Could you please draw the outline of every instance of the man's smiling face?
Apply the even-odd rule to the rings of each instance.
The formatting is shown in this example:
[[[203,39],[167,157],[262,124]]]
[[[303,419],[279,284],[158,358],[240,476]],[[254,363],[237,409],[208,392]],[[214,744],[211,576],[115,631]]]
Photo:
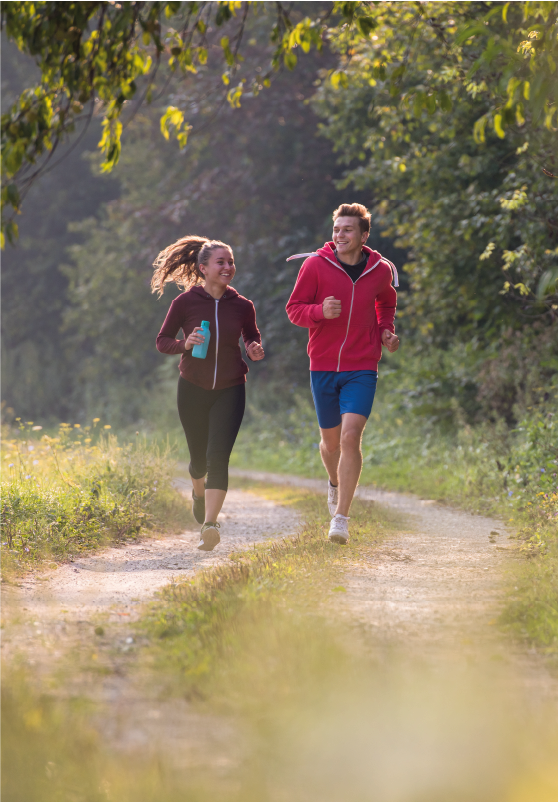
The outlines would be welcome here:
[[[343,259],[344,254],[351,254],[358,253],[362,248],[368,237],[368,232],[362,232],[359,223],[359,218],[352,216],[340,216],[334,221],[333,232],[333,239],[339,258]]]

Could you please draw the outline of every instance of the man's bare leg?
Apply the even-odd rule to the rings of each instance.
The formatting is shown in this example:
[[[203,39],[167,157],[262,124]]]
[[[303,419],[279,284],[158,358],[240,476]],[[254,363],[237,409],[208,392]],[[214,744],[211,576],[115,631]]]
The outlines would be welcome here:
[[[337,509],[337,514],[348,517],[350,508],[362,469],[362,459],[361,444],[362,436],[367,420],[365,416],[354,413],[344,413],[342,417],[341,440],[341,455],[338,468],[339,482],[339,497]]]
[[[321,436],[320,449],[321,458],[332,485],[338,486],[338,467],[341,453],[340,448],[342,423],[336,427],[327,429],[320,429]]]
[[[329,429],[320,429],[321,434],[320,453],[331,483],[339,487],[339,495],[337,513],[348,517],[350,506],[359,480],[362,467],[361,438],[367,421],[365,416],[354,413],[343,413],[342,422],[339,426]]]

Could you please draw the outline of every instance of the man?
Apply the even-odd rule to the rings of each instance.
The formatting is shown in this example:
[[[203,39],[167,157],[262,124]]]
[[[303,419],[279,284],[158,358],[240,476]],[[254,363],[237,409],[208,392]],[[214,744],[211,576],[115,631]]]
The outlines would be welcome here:
[[[383,344],[392,354],[399,348],[399,340],[393,331],[397,296],[391,280],[398,287],[397,272],[394,265],[379,254],[365,246],[370,230],[370,214],[362,204],[341,204],[333,214],[333,239],[315,253],[294,255],[290,259],[310,257],[304,262],[286,309],[292,323],[309,329],[310,381],[321,434],[320,452],[328,477],[328,506],[332,518],[328,540],[342,544],[348,543],[349,510],[362,468],[361,438],[373,404],[377,378],[377,367]]]

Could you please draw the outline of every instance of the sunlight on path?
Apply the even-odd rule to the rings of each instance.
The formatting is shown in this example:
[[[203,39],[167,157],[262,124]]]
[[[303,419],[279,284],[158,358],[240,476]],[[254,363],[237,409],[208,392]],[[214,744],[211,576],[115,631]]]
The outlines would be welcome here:
[[[364,563],[348,566],[343,581],[344,593],[337,593],[331,603],[337,615],[344,616],[361,629],[365,649],[371,651],[380,662],[401,661],[429,667],[487,664],[500,670],[504,682],[517,683],[536,705],[554,704],[558,713],[558,684],[534,650],[526,651],[501,634],[495,626],[504,601],[505,587],[513,557],[507,543],[508,534],[501,520],[466,513],[440,505],[434,501],[364,486],[357,489],[356,497],[392,508],[409,516],[409,531],[387,538]],[[301,486],[326,494],[326,481],[234,469],[233,475],[254,480]]]
[[[227,496],[221,517],[221,542],[214,552],[198,552],[199,529],[188,529],[177,535],[145,538],[140,542],[106,549],[93,555],[59,566],[57,570],[40,575],[29,575],[20,581],[20,587],[9,590],[5,597],[17,602],[35,617],[49,617],[62,609],[64,614],[77,617],[104,612],[133,614],[139,605],[174,578],[183,577],[201,568],[226,563],[231,552],[248,547],[253,543],[294,533],[299,521],[297,513],[249,493],[232,489]],[[177,478],[175,485],[188,496],[191,492],[191,483]]]

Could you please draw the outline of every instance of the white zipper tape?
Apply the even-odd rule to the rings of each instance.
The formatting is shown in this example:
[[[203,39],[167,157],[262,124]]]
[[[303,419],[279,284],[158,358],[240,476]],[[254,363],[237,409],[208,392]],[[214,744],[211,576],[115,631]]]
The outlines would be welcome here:
[[[393,272],[394,286],[398,287],[399,285],[397,269],[392,262],[384,257],[380,256],[380,258],[367,270],[360,275],[357,281],[370,272],[382,261],[390,265]],[[339,269],[352,281],[344,269],[338,264],[326,256],[314,252],[310,253],[296,254],[286,259],[287,262],[299,258],[306,258],[312,256],[320,256],[334,266]],[[354,299],[354,289],[356,285],[356,281],[352,283],[352,293],[350,310],[346,334],[345,338],[339,350],[337,372],[340,372],[340,367],[341,353],[348,337]]]
[[[218,356],[219,336],[218,311],[218,307],[219,299],[215,299],[215,314],[216,332],[215,355],[215,364],[213,389],[215,389],[216,384],[217,372],[217,360]]]

